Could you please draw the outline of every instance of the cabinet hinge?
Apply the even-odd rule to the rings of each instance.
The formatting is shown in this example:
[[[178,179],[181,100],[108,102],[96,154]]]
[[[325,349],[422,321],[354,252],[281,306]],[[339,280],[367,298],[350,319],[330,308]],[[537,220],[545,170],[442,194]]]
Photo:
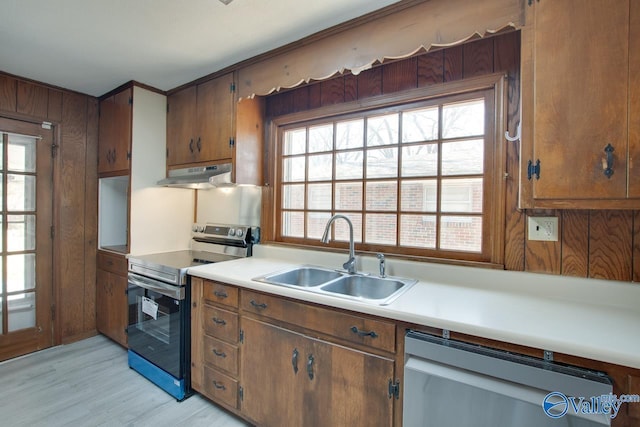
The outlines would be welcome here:
[[[231,93],[235,92],[236,88],[235,82],[234,82],[230,84],[230,91]]]
[[[533,0],[528,0],[528,6],[532,6],[533,4]],[[540,1],[541,0],[537,0],[538,4]]]
[[[238,392],[240,400],[241,401],[243,401],[244,393],[244,391],[242,387],[241,386],[238,388]]]
[[[132,105],[133,103],[133,98],[131,97],[129,97],[128,102],[129,105]]]
[[[127,151],[127,160],[131,160],[131,152],[129,151]]]
[[[400,387],[399,380],[396,380],[394,383],[392,379],[389,380],[388,392],[388,396],[390,399],[394,397],[396,398],[394,399],[399,399]]]
[[[50,229],[50,233],[51,239],[54,239],[55,235],[55,229],[53,225],[52,225]]]
[[[240,330],[239,337],[239,341],[240,343],[244,343],[244,332],[241,328]]]
[[[235,145],[235,137],[234,139],[233,137],[229,139],[229,145],[230,147],[234,147]]]
[[[54,143],[51,146],[51,154],[52,158],[55,158],[57,154],[57,149],[58,151],[59,145]]]
[[[540,160],[538,159],[534,165],[532,161],[530,159],[528,162],[527,170],[527,174],[528,180],[531,180],[533,175],[535,175],[535,176],[538,181],[540,177]]]
[[[55,304],[52,304],[51,307],[51,319],[54,320],[55,320],[56,312],[56,308]]]
[[[166,112],[169,113],[169,105],[167,102],[166,107]]]

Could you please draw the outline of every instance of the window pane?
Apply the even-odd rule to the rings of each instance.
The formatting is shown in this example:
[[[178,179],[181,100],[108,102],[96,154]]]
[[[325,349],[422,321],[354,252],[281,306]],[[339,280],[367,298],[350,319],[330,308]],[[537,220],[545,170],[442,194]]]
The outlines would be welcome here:
[[[368,118],[367,123],[367,146],[374,146],[394,144],[398,143],[399,119],[399,114],[395,113],[382,116]]]
[[[307,215],[307,238],[310,238],[320,240],[322,236],[327,223],[331,216],[330,212],[308,212]]]
[[[442,175],[459,175],[482,174],[484,169],[484,142],[480,138],[479,140],[463,141],[447,143],[443,143],[442,148]]]
[[[364,133],[364,119],[359,119],[336,123],[336,148],[337,150],[363,147]]]
[[[438,107],[430,107],[430,108],[404,112],[402,115],[403,123],[402,142],[414,142],[436,140],[438,137]]]
[[[35,288],[35,254],[20,254],[18,255],[9,255],[6,257],[7,263],[7,291],[10,292],[20,291]]]
[[[393,214],[366,214],[366,224],[365,239],[367,243],[374,243],[390,245],[396,245],[397,216]]]
[[[26,293],[8,297],[8,331],[10,332],[22,329],[31,328],[35,327],[36,304],[35,293]]]
[[[435,249],[436,241],[436,217],[433,215],[402,215],[400,218],[400,245],[406,246]]]
[[[333,154],[325,154],[323,155],[316,155],[308,157],[309,163],[309,174],[308,179],[309,181],[328,180],[332,180],[332,170]]]
[[[336,179],[362,179],[363,175],[363,151],[350,151],[348,152],[342,152],[336,153]]]
[[[441,218],[440,241],[440,248],[443,249],[464,251],[471,252],[480,252],[482,243],[482,218],[478,216],[444,216]]]
[[[35,215],[7,215],[7,251],[16,251],[35,250]]]
[[[286,211],[282,213],[282,235],[290,237],[304,237],[304,214],[301,212],[290,212]]]
[[[402,170],[401,172],[403,177],[428,176],[436,176],[438,169],[438,144],[425,144],[423,145],[414,145],[402,148]]]
[[[331,210],[332,196],[332,188],[331,184],[308,184],[308,209],[315,210]]]
[[[470,101],[457,103],[443,106],[443,138],[451,138],[480,135],[484,135],[484,99]]]
[[[305,153],[306,141],[306,128],[298,129],[289,130],[284,133],[284,149],[283,151],[284,155],[300,154]]]
[[[309,152],[329,151],[333,150],[333,124],[325,125],[311,127],[309,129]]]
[[[346,183],[335,183],[335,210],[362,210],[363,182],[348,182]]]
[[[367,178],[375,178],[396,177],[398,173],[398,148],[394,147],[395,148],[372,149],[367,151],[367,172],[366,174]]]
[[[435,212],[437,208],[437,180],[406,180],[401,182],[401,211],[420,212]]]
[[[10,211],[34,211],[36,206],[35,191],[35,176],[27,175],[7,174],[7,209]]]
[[[282,207],[285,209],[304,209],[304,202],[305,188],[304,184],[296,184],[294,185],[283,185],[282,200]]]
[[[441,202],[441,212],[469,212],[478,213],[482,212],[482,178],[472,178],[470,179],[443,179],[441,186],[442,197]]]
[[[366,210],[375,211],[395,211],[397,208],[397,181],[386,181],[384,182],[366,182]]]
[[[283,182],[297,182],[305,180],[305,157],[294,157],[290,158],[285,158],[283,161]]]
[[[341,213],[350,219],[353,225],[354,238],[354,242],[358,243],[362,242],[362,214],[345,213]],[[349,228],[347,222],[343,220],[336,220],[333,225],[335,236],[335,240],[338,241],[349,242]]]
[[[8,170],[19,172],[35,172],[36,162],[36,139],[32,137],[10,134],[9,133],[8,153],[7,160],[8,166]]]

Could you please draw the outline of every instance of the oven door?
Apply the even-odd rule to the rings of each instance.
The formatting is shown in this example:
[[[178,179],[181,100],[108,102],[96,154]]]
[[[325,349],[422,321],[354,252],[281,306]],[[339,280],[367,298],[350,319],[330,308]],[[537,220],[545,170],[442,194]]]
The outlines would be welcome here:
[[[130,272],[128,276],[128,294],[129,320],[127,329],[129,349],[178,379],[184,378],[185,370],[186,330],[189,317],[187,313],[189,308],[188,301],[188,288],[175,286]]]

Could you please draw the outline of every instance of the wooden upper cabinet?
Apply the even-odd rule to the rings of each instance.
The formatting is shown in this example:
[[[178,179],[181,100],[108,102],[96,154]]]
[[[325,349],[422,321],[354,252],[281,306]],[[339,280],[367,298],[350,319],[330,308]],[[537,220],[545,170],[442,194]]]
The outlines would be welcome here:
[[[639,151],[637,141],[630,140],[629,125],[638,119],[638,85],[636,72],[629,73],[631,63],[638,63],[638,23],[636,6],[631,10],[629,0],[616,1],[596,0],[586,2],[578,0],[541,0],[526,7],[526,25],[522,33],[522,103],[521,208],[640,208],[640,200],[631,199],[640,196],[639,179],[629,179],[634,173],[640,176],[640,163],[634,168],[632,154]],[[635,94],[635,105],[630,104],[630,98]]]
[[[231,161],[232,153],[233,122],[235,97],[233,73],[230,73],[198,85],[189,87],[174,93],[168,97],[167,134],[167,163],[168,167],[197,163],[210,163],[225,160]]]
[[[131,86],[111,96],[100,101],[98,173],[103,174],[128,173],[130,166],[131,154],[132,120],[133,90]]]

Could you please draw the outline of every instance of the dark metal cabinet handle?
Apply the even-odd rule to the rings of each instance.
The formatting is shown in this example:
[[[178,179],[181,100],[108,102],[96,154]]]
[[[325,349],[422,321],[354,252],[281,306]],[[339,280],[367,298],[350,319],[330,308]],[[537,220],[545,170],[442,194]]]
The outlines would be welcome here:
[[[218,382],[214,380],[213,383],[213,384],[216,389],[225,390],[226,390],[226,388],[223,384],[219,384]]]
[[[314,359],[312,354],[311,353],[308,357],[307,366],[307,373],[309,377],[310,380],[313,380],[314,376],[313,367]]]
[[[606,155],[606,165],[604,160],[603,162],[603,172],[606,177],[610,179],[613,174],[614,174],[613,165],[613,157],[614,147],[609,143],[604,149],[604,151]]]
[[[216,317],[213,317],[212,319],[214,323],[218,324],[219,325],[226,325],[226,321],[224,319],[220,319]]]
[[[198,137],[196,145],[198,150],[198,152],[200,152],[202,147],[201,139],[202,138]]]
[[[251,300],[250,303],[252,306],[258,309],[265,309],[267,308],[267,304],[263,303],[258,303],[254,300]]]
[[[219,298],[223,298],[222,299],[229,297],[228,296],[224,291],[214,291],[214,295]]]
[[[294,374],[297,374],[298,370],[298,359],[299,353],[297,349],[294,349],[292,355],[292,363]]]
[[[192,154],[194,152],[193,143],[194,145],[194,140],[192,139],[190,139],[189,145],[189,149]]]
[[[372,338],[377,338],[378,336],[379,335],[374,332],[376,331],[370,331],[368,332],[360,330],[355,326],[352,326],[351,329],[352,332],[362,337],[369,336]]]
[[[215,349],[212,350],[212,351],[215,355],[219,357],[226,358],[226,354],[223,352],[219,352]]]

